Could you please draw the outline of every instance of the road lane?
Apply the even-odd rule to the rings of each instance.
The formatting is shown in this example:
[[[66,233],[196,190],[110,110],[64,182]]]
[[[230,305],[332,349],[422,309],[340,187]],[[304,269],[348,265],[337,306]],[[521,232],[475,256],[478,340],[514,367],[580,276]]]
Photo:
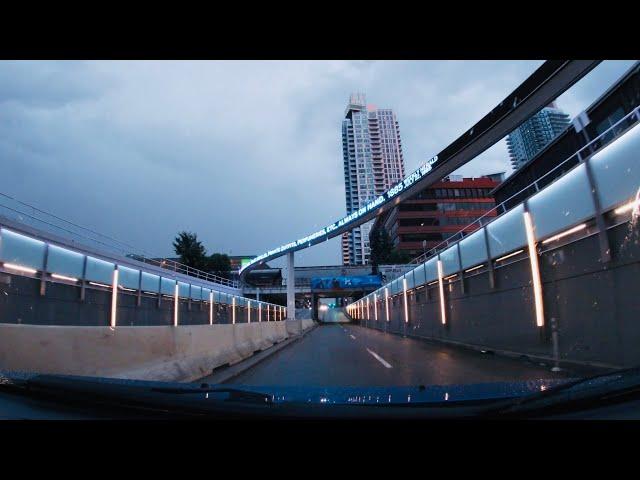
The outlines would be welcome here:
[[[564,372],[558,374],[550,372],[550,366],[544,367],[525,361],[480,353],[399,336],[349,324],[329,324],[319,326],[294,343],[247,371],[232,379],[228,383],[258,386],[262,385],[305,386],[394,386],[472,383],[561,377],[569,375]]]

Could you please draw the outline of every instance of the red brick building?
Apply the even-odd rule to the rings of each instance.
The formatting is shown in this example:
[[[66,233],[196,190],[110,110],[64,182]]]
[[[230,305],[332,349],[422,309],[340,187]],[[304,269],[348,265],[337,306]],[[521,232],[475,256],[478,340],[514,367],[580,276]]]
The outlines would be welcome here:
[[[376,219],[374,229],[384,226],[396,248],[415,257],[430,249],[461,230],[479,217],[487,213],[495,204],[490,192],[501,183],[503,173],[475,178],[464,178],[452,175],[436,183],[414,196],[400,203]],[[476,228],[469,228],[469,234]],[[495,212],[491,212],[489,216],[495,216]],[[422,245],[426,239],[426,245]]]

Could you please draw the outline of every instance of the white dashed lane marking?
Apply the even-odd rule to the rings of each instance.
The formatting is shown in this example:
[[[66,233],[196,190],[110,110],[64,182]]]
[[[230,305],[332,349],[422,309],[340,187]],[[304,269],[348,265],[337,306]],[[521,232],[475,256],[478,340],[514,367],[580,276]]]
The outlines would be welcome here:
[[[373,351],[367,348],[367,351],[377,360],[381,363],[387,368],[392,368],[392,366],[376,353]]]
[[[350,337],[354,340],[357,338],[353,335],[350,335]]]

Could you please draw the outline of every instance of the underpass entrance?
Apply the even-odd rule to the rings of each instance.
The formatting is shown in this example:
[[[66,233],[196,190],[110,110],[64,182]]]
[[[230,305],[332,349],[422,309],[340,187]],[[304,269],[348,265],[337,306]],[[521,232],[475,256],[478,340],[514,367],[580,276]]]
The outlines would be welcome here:
[[[380,275],[360,275],[352,276],[311,277],[312,310],[314,319],[320,322],[327,323],[340,323],[349,322],[350,320],[344,309],[347,304],[362,297],[367,294],[376,290],[382,285],[382,279]]]

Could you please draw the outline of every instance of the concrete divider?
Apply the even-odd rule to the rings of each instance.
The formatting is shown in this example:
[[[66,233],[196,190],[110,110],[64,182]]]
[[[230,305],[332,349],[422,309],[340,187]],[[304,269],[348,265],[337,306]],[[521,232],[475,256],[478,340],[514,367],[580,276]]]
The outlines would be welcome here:
[[[192,381],[207,375],[220,366],[236,363],[249,356],[312,326],[313,320],[297,320],[295,321],[263,322],[244,324],[199,325],[172,327],[162,326],[118,327],[114,329],[106,327],[58,326],[0,324],[0,370],[29,371],[43,373],[65,374],[165,381]]]

